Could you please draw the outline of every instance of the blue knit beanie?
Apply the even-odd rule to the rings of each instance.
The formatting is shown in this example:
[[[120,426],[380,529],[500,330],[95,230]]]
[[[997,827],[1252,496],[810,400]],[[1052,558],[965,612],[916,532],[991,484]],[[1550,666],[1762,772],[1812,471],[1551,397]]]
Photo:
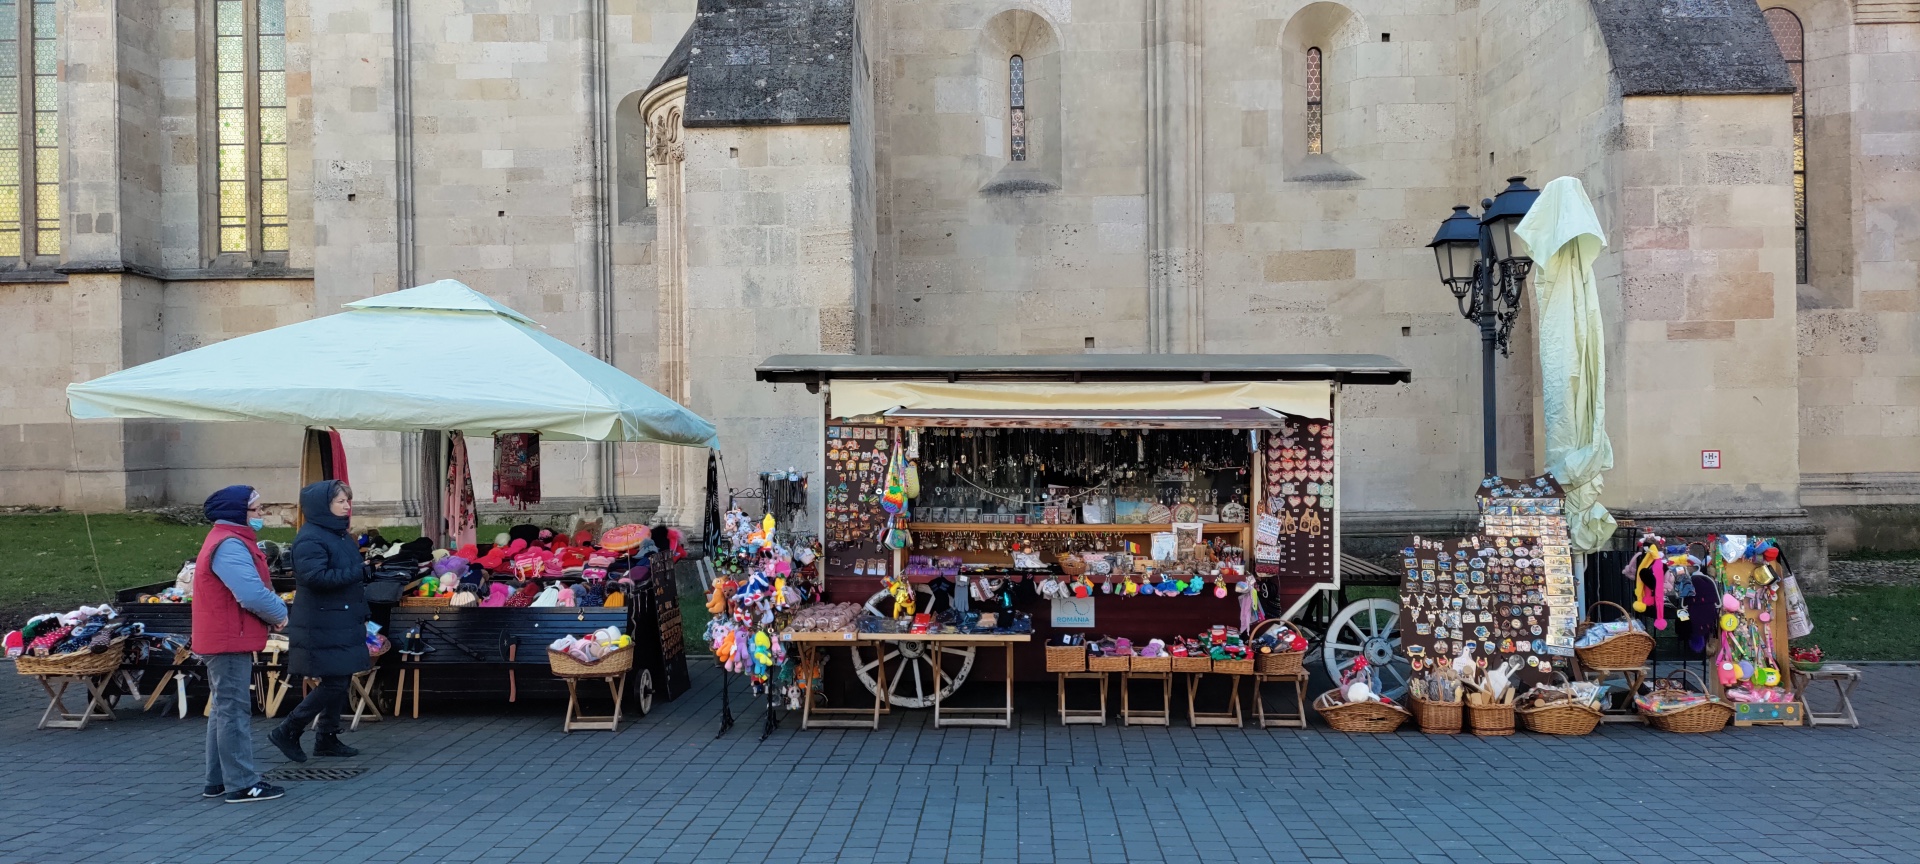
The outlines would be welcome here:
[[[247,511],[255,493],[253,487],[242,485],[234,485],[218,490],[208,497],[203,505],[206,518],[210,521],[222,521],[243,525],[247,524],[248,518]]]

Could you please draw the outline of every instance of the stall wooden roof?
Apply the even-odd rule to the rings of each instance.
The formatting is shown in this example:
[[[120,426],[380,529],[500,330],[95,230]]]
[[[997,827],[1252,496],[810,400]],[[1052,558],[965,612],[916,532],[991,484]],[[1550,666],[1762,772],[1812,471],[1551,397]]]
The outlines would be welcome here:
[[[756,370],[757,379],[764,382],[818,384],[838,379],[963,381],[1202,382],[1329,381],[1342,384],[1389,385],[1410,382],[1412,369],[1386,356],[1357,354],[1069,354],[1065,355],[970,355],[948,356],[873,355],[781,355],[768,358]]]

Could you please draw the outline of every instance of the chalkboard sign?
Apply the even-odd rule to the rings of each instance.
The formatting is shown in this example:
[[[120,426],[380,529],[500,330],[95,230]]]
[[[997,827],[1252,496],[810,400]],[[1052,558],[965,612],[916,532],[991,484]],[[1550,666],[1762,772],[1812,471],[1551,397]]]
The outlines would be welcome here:
[[[656,683],[656,692],[661,698],[672,700],[689,690],[691,685],[686,656],[682,617],[677,595],[677,587],[672,566],[653,571],[652,592],[659,632],[662,673],[661,680]]]

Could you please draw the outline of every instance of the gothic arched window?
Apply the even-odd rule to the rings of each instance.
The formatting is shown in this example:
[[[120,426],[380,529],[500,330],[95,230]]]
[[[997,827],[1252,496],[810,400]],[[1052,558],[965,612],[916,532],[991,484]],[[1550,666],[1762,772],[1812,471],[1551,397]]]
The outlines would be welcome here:
[[[1792,76],[1794,84],[1792,115],[1793,135],[1793,176],[1797,283],[1808,284],[1808,258],[1806,164],[1806,142],[1807,136],[1805,102],[1804,47],[1804,30],[1801,22],[1795,14],[1784,8],[1768,8],[1763,13]]]
[[[1323,78],[1323,61],[1321,49],[1313,47],[1308,49],[1306,57],[1306,130],[1307,152],[1311,154],[1323,154],[1322,82]]]

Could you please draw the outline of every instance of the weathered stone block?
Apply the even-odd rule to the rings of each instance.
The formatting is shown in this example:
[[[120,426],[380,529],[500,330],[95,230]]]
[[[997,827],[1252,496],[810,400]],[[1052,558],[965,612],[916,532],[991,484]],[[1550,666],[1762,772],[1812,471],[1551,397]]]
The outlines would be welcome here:
[[[1305,251],[1275,253],[1267,257],[1263,275],[1267,282],[1303,282],[1337,280],[1353,278],[1355,269],[1355,257],[1353,249],[1328,249]]]

